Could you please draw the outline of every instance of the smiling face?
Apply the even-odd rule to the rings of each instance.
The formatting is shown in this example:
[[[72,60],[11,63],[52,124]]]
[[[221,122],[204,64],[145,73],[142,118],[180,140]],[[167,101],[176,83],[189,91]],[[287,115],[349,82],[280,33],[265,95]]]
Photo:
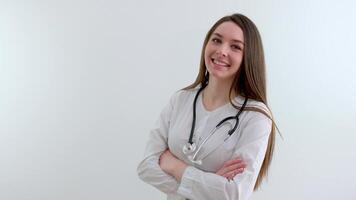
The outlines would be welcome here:
[[[211,35],[206,45],[204,53],[204,59],[206,67],[210,75],[219,80],[231,81],[234,77],[236,73],[239,69],[243,58],[244,40],[243,32],[241,28],[233,22],[227,21],[219,25]]]

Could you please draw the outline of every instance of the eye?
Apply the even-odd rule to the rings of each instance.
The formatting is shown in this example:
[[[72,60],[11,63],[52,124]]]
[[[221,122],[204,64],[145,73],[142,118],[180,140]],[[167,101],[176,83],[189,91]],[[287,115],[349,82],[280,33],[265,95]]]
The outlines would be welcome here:
[[[242,48],[238,45],[231,45],[231,48],[234,50],[242,50]]]
[[[221,43],[221,40],[218,38],[212,38],[211,42],[212,41],[214,43]]]

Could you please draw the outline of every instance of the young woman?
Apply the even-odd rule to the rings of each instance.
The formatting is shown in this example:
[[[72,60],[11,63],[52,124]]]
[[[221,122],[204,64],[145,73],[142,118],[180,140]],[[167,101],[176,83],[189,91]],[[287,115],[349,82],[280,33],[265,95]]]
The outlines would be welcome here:
[[[168,199],[221,200],[226,199],[244,200],[249,198],[255,188],[257,189],[266,175],[272,158],[275,134],[275,128],[271,113],[267,105],[266,83],[264,54],[260,34],[252,21],[241,14],[235,14],[221,18],[215,23],[207,34],[203,46],[199,73],[195,82],[191,85],[175,93],[168,104],[163,110],[154,128],[151,130],[144,157],[137,169],[140,178],[168,195]]]

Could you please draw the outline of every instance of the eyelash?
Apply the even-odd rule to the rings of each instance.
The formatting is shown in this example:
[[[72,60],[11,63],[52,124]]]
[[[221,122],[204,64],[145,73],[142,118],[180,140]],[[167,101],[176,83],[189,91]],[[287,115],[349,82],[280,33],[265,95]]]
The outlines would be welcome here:
[[[232,45],[233,49],[236,49],[241,50],[241,47],[237,45]]]
[[[242,50],[242,48],[238,45],[231,45],[232,49],[237,50]],[[211,41],[215,43],[221,43],[221,40],[218,38],[212,38],[212,40]]]
[[[221,43],[221,40],[217,38],[213,38],[212,41],[215,43]]]

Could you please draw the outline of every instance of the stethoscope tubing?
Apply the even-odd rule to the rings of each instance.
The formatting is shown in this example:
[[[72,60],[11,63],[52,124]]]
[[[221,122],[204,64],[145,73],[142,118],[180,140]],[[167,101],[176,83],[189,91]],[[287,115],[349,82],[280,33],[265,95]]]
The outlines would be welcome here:
[[[238,126],[239,122],[239,117],[242,112],[247,104],[248,98],[245,98],[245,100],[241,108],[235,116],[226,117],[218,123],[210,133],[202,142],[196,150],[196,145],[193,141],[194,132],[196,120],[196,105],[197,99],[201,91],[205,88],[207,84],[204,84],[198,91],[194,99],[193,108],[193,117],[191,130],[188,142],[187,144],[183,146],[183,153],[188,155],[188,159],[192,162],[197,164],[201,164],[203,162],[200,160],[195,160],[196,156],[197,156],[201,149],[209,139],[213,136],[217,129],[229,120],[236,120],[236,121],[232,129],[229,130],[228,135],[224,140],[224,142],[234,133]],[[194,155],[189,155],[187,154],[193,153],[194,151]]]
[[[228,120],[224,120],[222,121],[216,126],[214,128],[209,134],[202,142],[199,146],[198,149],[197,149],[192,157],[192,160],[195,160],[195,158],[200,151],[200,150],[209,139],[210,138],[212,137],[218,128],[220,128],[221,125],[225,122],[229,120],[229,119],[225,118]],[[230,119],[234,119],[235,118],[230,118]],[[230,137],[230,136],[231,135],[227,136]],[[225,138],[224,142],[226,140]]]
[[[234,119],[236,120],[234,127],[228,132],[228,135],[231,136],[235,131],[236,130],[239,123],[239,116],[242,112],[247,104],[248,98],[245,98],[244,102],[241,108],[236,115],[237,116],[231,116],[224,119],[218,123],[214,129],[214,130],[216,129],[225,122],[229,120]],[[192,125],[189,138],[188,143],[192,145],[193,143],[193,138],[196,121],[196,103],[200,92],[208,85],[206,84],[199,89],[194,99],[193,108],[193,116]]]

